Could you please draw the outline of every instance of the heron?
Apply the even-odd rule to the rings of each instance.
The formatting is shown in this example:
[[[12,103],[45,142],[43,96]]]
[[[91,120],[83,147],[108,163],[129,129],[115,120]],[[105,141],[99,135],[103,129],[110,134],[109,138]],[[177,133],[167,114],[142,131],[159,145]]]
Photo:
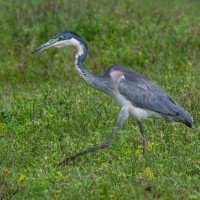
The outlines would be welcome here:
[[[88,53],[88,48],[86,43],[81,36],[74,32],[69,30],[64,31],[59,33],[47,42],[36,48],[32,53],[35,53],[52,47],[61,48],[67,46],[72,46],[76,48],[75,67],[78,73],[85,81],[88,84],[94,88],[103,92],[109,95],[114,99],[121,109],[118,116],[116,123],[113,130],[107,139],[103,143],[71,155],[61,162],[60,165],[65,164],[81,155],[101,149],[110,146],[111,141],[119,127],[130,114],[135,117],[141,133],[141,138],[143,142],[143,154],[146,155],[147,151],[147,138],[141,120],[146,119],[149,117],[159,119],[163,119],[169,122],[181,122],[191,128],[193,121],[192,116],[185,110],[167,93],[148,78],[131,69],[118,64],[113,64],[106,69],[101,75],[95,75],[91,73],[85,68],[84,61]]]

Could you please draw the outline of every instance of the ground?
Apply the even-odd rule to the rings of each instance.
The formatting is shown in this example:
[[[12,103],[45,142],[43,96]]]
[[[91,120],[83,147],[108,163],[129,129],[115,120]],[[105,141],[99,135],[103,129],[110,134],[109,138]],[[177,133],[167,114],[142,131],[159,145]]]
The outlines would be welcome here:
[[[0,150],[0,199],[200,199],[200,150],[199,146],[200,118],[199,108],[200,96],[200,40],[200,26],[199,1],[178,0],[166,1],[161,0],[151,1],[144,0],[102,1],[61,1],[42,0],[29,1],[10,1],[0,2],[0,56]],[[30,54],[34,48],[44,43],[59,32],[66,29],[73,30],[82,36],[88,44],[89,54],[85,62],[86,66],[92,73],[101,74],[109,65],[116,63],[129,67],[151,79],[170,94],[173,98],[193,116],[194,124],[192,129],[180,123],[170,124],[160,120],[145,120],[143,124],[149,140],[146,159],[142,154],[142,143],[138,126],[134,118],[129,117],[119,129],[109,148],[100,150],[78,158],[66,166],[58,166],[59,162],[69,155],[104,141],[111,132],[114,126],[120,109],[111,98],[85,84],[74,68],[74,48],[52,49],[34,55]]]

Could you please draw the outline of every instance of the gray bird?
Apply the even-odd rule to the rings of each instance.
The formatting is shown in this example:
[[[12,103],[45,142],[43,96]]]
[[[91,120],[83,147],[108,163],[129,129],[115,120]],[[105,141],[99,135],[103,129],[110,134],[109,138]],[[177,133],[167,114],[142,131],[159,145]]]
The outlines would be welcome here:
[[[118,64],[114,64],[107,68],[102,75],[95,75],[90,73],[84,66],[84,61],[88,52],[88,47],[84,40],[77,34],[71,31],[66,30],[66,31],[61,32],[51,39],[46,43],[35,49],[32,53],[40,51],[53,47],[60,48],[66,46],[74,46],[77,50],[75,58],[75,67],[80,76],[91,86],[113,97],[121,109],[114,129],[108,139],[103,143],[92,147],[86,150],[73,154],[59,164],[65,164],[79,156],[103,148],[108,147],[118,128],[129,115],[133,115],[138,123],[141,133],[141,137],[143,141],[143,153],[145,156],[147,149],[147,138],[142,125],[141,120],[150,117],[157,118],[161,118],[167,121],[172,122],[177,121],[185,124],[191,128],[192,126],[193,120],[190,114],[186,111],[168,94],[149,79],[134,71]]]

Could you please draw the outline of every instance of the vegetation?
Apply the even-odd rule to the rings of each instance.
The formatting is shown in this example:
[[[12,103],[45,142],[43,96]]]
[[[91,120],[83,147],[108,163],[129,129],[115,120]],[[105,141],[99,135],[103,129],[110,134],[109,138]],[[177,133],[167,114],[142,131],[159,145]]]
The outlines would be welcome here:
[[[61,0],[55,1],[51,0],[11,1],[1,1],[0,6],[0,68],[0,199],[172,199],[200,199],[200,130],[199,126],[200,122],[199,104],[200,100],[200,23],[200,1],[176,0],[169,1],[165,0],[130,0],[116,1],[112,0],[92,1]],[[148,155],[145,159],[142,154],[142,145],[139,129],[134,119],[130,117],[119,129],[109,148],[97,151],[78,158],[66,166],[58,166],[58,163],[71,154],[87,148],[105,140],[111,132],[115,124],[119,109],[110,97],[87,86],[74,69],[74,49],[52,49],[33,55],[29,54],[34,48],[45,42],[59,32],[66,29],[73,30],[82,36],[87,41],[89,48],[89,54],[85,64],[92,73],[101,74],[111,63],[118,63],[131,68],[150,78],[174,97],[194,117],[194,125],[192,130],[180,123],[169,124],[163,121],[150,119],[143,123],[148,136]]]

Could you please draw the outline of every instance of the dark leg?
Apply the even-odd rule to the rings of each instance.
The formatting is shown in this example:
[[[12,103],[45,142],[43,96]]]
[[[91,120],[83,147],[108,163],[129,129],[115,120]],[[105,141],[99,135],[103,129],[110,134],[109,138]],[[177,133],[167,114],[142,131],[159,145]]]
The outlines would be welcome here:
[[[96,150],[104,148],[109,146],[111,141],[115,134],[120,124],[127,118],[129,114],[127,110],[124,108],[122,108],[118,117],[118,119],[115,127],[114,128],[114,129],[109,137],[103,144],[97,145],[86,150],[73,154],[65,159],[65,160],[60,163],[59,165],[68,164],[68,163],[70,160],[74,160],[77,157],[81,155],[85,154],[89,152],[96,151]]]
[[[138,123],[141,133],[141,138],[143,141],[143,155],[146,155],[147,147],[147,138],[145,133],[141,122],[139,121],[136,122]]]

